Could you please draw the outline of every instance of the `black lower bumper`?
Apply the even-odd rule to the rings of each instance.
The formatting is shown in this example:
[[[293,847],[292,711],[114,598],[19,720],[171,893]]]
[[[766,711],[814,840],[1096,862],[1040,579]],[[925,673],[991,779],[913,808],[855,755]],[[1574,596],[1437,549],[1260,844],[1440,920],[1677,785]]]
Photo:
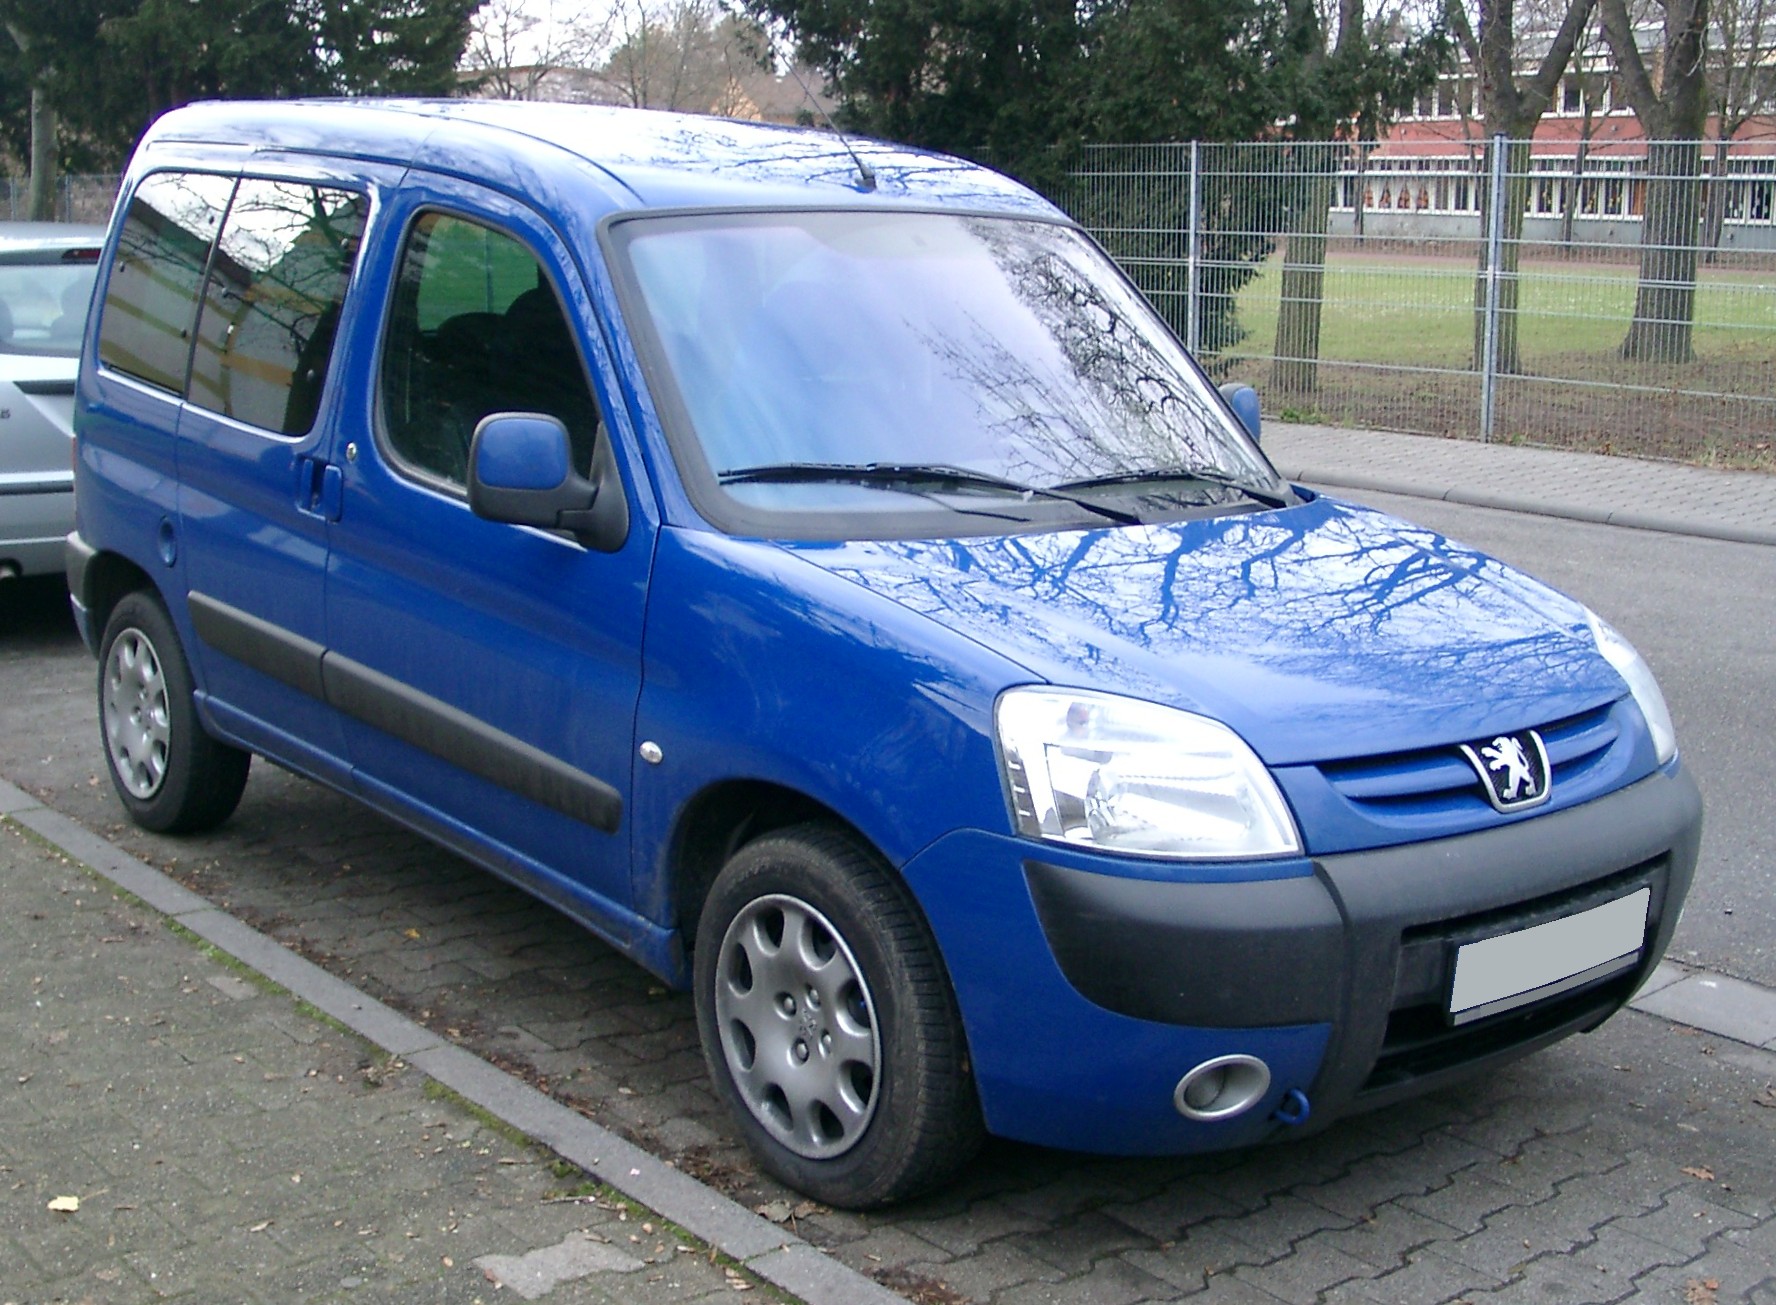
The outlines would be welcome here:
[[[1318,1115],[1383,1104],[1532,1050],[1603,1020],[1625,1003],[1664,953],[1694,874],[1702,822],[1701,796],[1686,772],[1674,768],[1590,803],[1473,834],[1315,860],[1313,876],[1245,883],[1178,883],[1131,879],[1030,862],[1025,873],[1050,948],[1067,979],[1089,1000],[1119,1013],[1164,1023],[1219,1027],[1330,1023],[1332,1038],[1312,1092]],[[1466,943],[1558,919],[1632,893],[1650,889],[1645,941],[1636,967],[1507,1012],[1455,1026],[1446,1013],[1456,949]]]

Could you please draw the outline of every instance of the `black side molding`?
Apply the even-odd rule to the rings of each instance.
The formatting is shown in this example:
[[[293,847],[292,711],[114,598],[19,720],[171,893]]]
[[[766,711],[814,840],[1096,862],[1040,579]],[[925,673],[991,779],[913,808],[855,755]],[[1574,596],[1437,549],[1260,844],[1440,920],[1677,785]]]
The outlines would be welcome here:
[[[192,591],[187,598],[193,624],[203,642],[222,653],[315,698],[325,700],[322,661],[325,651],[324,646],[203,594]]]
[[[614,787],[436,698],[274,624],[195,591],[188,598],[194,628],[205,644],[346,714],[508,790],[605,832],[616,832],[622,820],[622,797]]]
[[[615,788],[441,701],[348,658],[329,651],[321,664],[326,700],[341,711],[489,781],[606,832],[615,832],[621,822],[622,800]]]

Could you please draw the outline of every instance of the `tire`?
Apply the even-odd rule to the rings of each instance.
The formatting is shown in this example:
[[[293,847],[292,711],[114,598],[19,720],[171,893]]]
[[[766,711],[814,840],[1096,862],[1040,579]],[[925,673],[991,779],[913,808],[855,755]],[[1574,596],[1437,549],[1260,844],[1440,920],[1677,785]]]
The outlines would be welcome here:
[[[772,1177],[829,1205],[860,1210],[897,1202],[942,1182],[967,1162],[980,1144],[983,1130],[956,1003],[928,927],[904,886],[879,860],[838,829],[806,824],[765,837],[740,849],[718,874],[703,908],[695,948],[695,997],[702,1048],[719,1095],[732,1110],[755,1157]]]
[[[112,784],[133,822],[147,829],[170,833],[196,832],[219,825],[236,809],[247,779],[251,754],[210,738],[197,718],[190,668],[170,618],[156,595],[136,590],[119,601],[108,619],[100,646],[98,688],[101,739]]]

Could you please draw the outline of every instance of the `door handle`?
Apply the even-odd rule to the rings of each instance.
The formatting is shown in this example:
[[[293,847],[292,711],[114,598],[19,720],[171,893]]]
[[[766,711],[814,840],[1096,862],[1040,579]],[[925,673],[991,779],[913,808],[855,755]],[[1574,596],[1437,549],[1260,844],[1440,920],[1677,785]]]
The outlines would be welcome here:
[[[343,494],[343,476],[340,468],[315,458],[303,456],[297,459],[297,478],[296,505],[299,511],[329,521],[337,521],[341,517]]]

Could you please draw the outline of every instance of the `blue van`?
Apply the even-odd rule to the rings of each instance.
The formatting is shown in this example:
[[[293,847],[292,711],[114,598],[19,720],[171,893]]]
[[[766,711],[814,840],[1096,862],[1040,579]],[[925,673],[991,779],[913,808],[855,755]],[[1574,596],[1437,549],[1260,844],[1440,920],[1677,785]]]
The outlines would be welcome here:
[[[1241,419],[1113,264],[1061,211],[1000,175],[954,159],[812,131],[594,108],[457,101],[192,105],[161,118],[133,158],[109,236],[77,383],[77,522],[67,562],[76,618],[98,661],[103,750],[122,805],[149,829],[197,831],[229,817],[255,753],[349,794],[553,904],[669,983],[692,988],[711,1077],[765,1170],[824,1201],[857,1208],[901,1199],[954,1173],[985,1133],[1101,1153],[1180,1153],[1253,1144],[1433,1088],[1599,1024],[1628,999],[1668,944],[1695,867],[1702,810],[1654,677],[1630,645],[1582,605],[1437,534],[1284,482]]]

